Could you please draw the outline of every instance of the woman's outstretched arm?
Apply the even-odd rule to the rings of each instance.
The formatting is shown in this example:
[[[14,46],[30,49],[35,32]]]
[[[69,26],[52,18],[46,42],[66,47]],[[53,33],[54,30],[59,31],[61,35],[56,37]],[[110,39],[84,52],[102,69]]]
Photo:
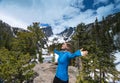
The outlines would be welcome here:
[[[88,53],[88,51],[83,51],[83,49],[78,50],[76,52],[72,53],[69,52],[68,55],[69,58],[74,58],[80,56],[86,56]]]

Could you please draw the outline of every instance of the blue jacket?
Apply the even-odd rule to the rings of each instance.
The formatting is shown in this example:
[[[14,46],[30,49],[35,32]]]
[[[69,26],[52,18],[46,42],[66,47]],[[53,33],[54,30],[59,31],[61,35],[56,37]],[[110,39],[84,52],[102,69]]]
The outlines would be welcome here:
[[[68,74],[68,67],[70,60],[71,59],[76,57],[81,56],[81,54],[80,50],[77,50],[77,51],[73,53],[66,51],[59,51],[55,49],[54,52],[55,53],[59,55],[58,60],[58,66],[56,72],[56,76],[60,79],[64,81],[67,81],[69,77]]]

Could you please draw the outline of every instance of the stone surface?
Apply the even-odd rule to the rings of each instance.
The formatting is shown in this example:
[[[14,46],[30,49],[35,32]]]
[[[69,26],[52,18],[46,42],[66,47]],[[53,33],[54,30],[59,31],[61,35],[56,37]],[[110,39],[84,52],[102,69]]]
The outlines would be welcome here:
[[[34,78],[36,79],[33,80],[33,83],[52,83],[54,78],[57,65],[56,65],[52,63],[44,63],[40,64],[37,64],[34,68],[33,70],[37,73],[38,73],[38,76]],[[69,66],[69,83],[75,83],[76,80],[77,68],[73,67],[74,66]]]

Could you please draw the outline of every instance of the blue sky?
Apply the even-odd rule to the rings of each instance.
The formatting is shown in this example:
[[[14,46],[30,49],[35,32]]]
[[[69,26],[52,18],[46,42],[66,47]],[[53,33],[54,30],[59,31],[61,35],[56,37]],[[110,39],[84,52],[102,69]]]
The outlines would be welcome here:
[[[102,18],[102,16],[106,16],[113,13],[118,12],[120,11],[120,0],[0,0],[0,19],[9,24],[12,26],[16,27],[20,27],[26,29],[27,27],[28,26],[32,24],[32,22],[39,22],[45,24],[43,23],[47,24],[46,23],[52,26],[54,33],[57,33],[62,31],[66,27],[74,27],[78,25],[79,23],[83,22],[86,24],[93,22],[96,18],[97,17],[100,21]]]

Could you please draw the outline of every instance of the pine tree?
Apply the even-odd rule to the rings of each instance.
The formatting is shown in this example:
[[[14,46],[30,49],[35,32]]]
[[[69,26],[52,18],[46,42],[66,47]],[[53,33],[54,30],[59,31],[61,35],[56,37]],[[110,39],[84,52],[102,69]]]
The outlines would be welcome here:
[[[43,59],[42,56],[42,49],[44,46],[44,42],[45,36],[43,32],[40,28],[38,23],[34,23],[33,26],[29,26],[28,29],[30,31],[23,32],[19,32],[17,33],[17,37],[15,38],[13,38],[12,46],[12,50],[17,51],[19,51],[25,54],[28,53],[34,58],[38,57],[37,56],[38,53],[39,55],[39,59],[41,63]]]
[[[36,54],[39,54],[39,59],[41,63],[43,59],[42,56],[42,48],[44,48],[44,46],[46,38],[44,33],[40,27],[39,28],[39,24],[40,23],[37,22],[33,23],[33,26],[29,26],[28,29],[31,33],[32,31],[33,36],[33,40],[36,46]]]
[[[80,57],[82,58],[81,61],[80,76],[78,76],[78,78],[77,83],[83,83],[81,82],[90,83],[88,82],[97,83],[105,83],[107,82],[106,79],[109,79],[110,75],[114,76],[112,77],[113,81],[114,79],[118,79],[118,75],[119,75],[117,70],[116,70],[114,62],[115,58],[115,56],[111,53],[114,52],[114,44],[112,38],[113,40],[113,36],[109,33],[110,28],[109,28],[110,26],[109,25],[105,25],[105,22],[103,21],[102,25],[99,24],[97,18],[95,22],[93,26],[92,24],[92,29],[90,30],[85,27],[81,26],[77,26],[76,33],[78,33],[74,35],[73,39],[75,42],[75,43],[79,42],[80,47],[82,47],[88,50],[89,51],[89,55],[88,56],[84,58],[85,57]]]
[[[12,45],[12,50],[17,51],[19,51],[25,53],[25,54],[28,53],[32,56],[34,56],[36,53],[35,48],[36,50],[36,44],[34,42],[33,38],[33,34],[30,32],[19,32],[18,31],[17,36],[16,38],[13,38]]]
[[[27,81],[26,82],[32,79],[33,79],[33,77],[34,73],[32,69],[34,66],[34,64],[29,64],[30,59],[31,59],[29,54],[24,54],[18,51],[19,52],[13,51],[8,51],[7,49],[3,48],[4,49],[0,49],[0,58],[1,56],[0,61],[0,77],[3,81],[4,80],[5,83],[22,83],[23,81]]]
[[[86,33],[87,27],[84,26],[86,25],[82,23],[78,25],[75,31],[76,31],[76,32],[73,37],[73,41],[74,43],[75,49],[79,49],[83,47],[85,51],[86,49],[89,50],[90,49],[90,45],[91,45],[89,40],[88,33]],[[76,65],[80,67],[77,68],[80,70],[79,74],[80,72],[80,76],[78,76],[78,78],[77,83],[81,82],[79,83],[82,83],[86,78],[86,80],[90,80],[91,78],[92,77],[88,76],[90,74],[89,70],[90,72],[89,68],[90,70],[89,66],[90,68],[90,64],[88,64],[89,60],[87,56],[87,58],[81,58],[83,57],[79,58],[79,57],[75,59],[78,59],[78,61]]]

